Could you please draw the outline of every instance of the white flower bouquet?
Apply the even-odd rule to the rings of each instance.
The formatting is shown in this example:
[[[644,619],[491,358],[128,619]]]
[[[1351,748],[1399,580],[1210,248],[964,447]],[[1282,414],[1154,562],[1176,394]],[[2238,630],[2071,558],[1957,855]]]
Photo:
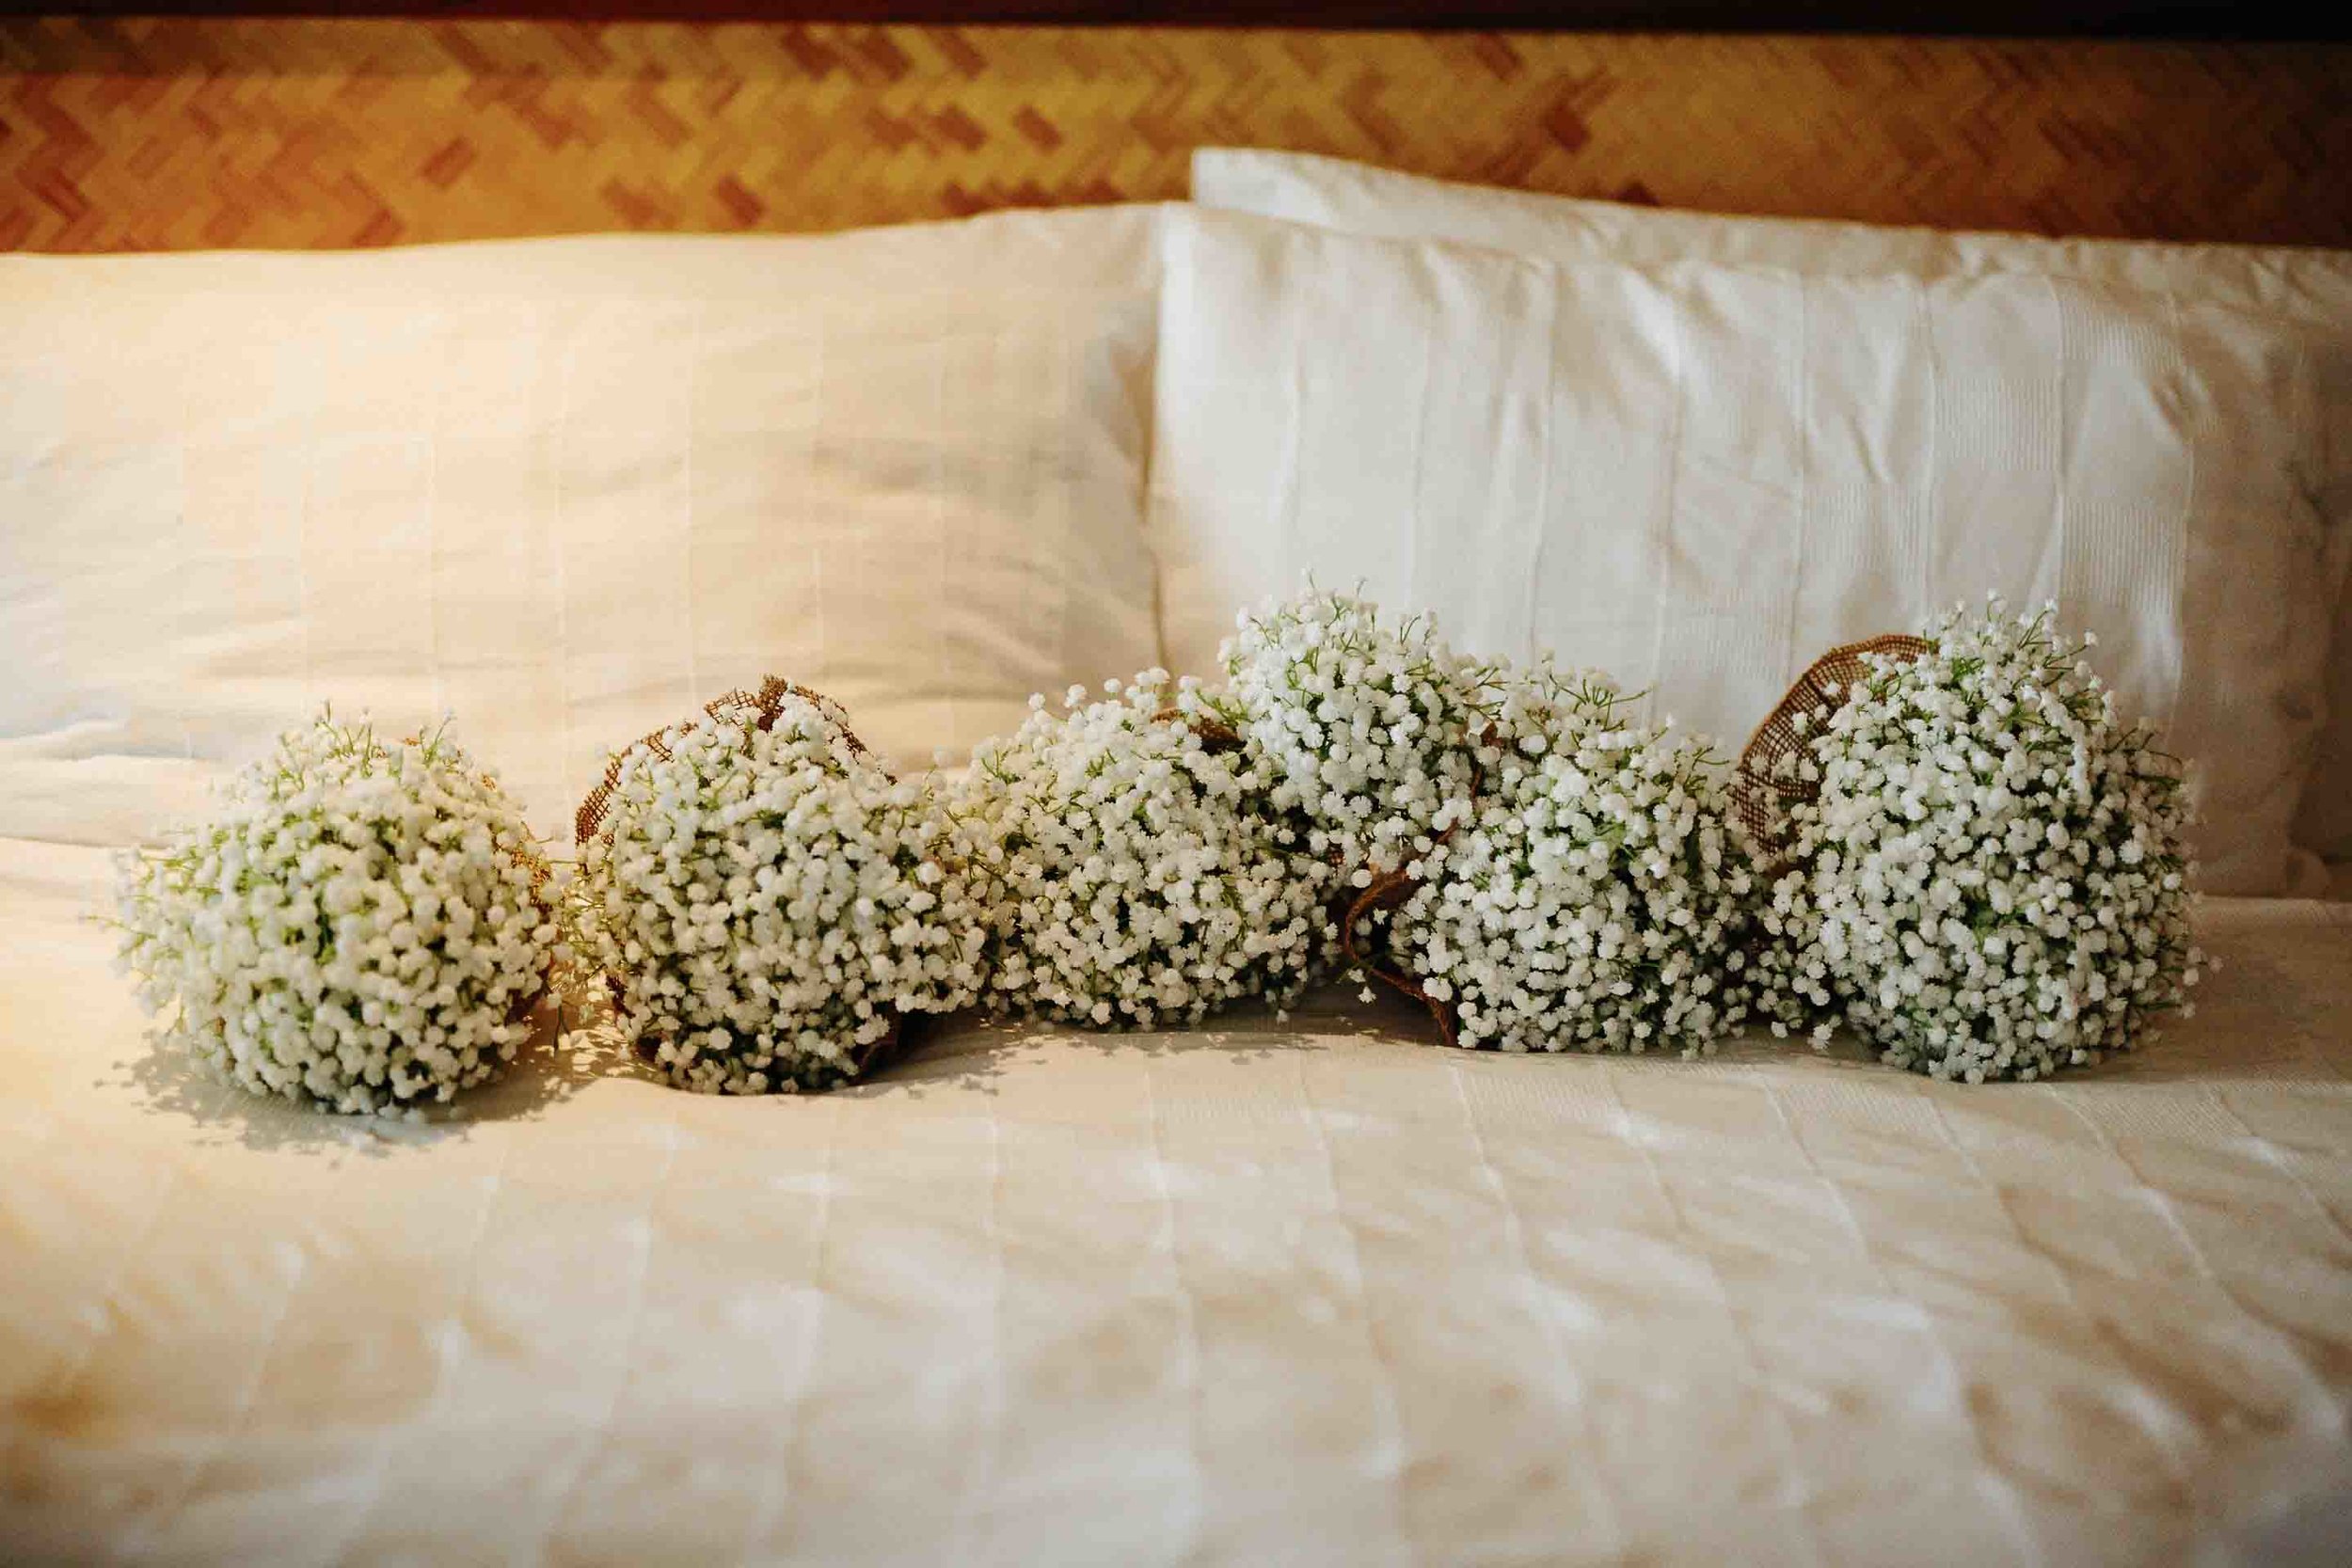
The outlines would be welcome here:
[[[1388,977],[1431,1005],[1450,1043],[1511,1051],[1707,1052],[1747,1016],[1740,948],[1752,877],[1722,778],[1703,741],[1633,721],[1618,689],[1596,672],[1559,673],[1543,660],[1504,682],[1499,712],[1481,749],[1478,796],[1468,818],[1404,869],[1411,882],[1392,916],[1386,948],[1401,974]]]
[[[2052,610],[2012,620],[1995,604],[1981,617],[1954,612],[1931,629],[1917,654],[1865,652],[1855,679],[1822,686],[1824,699],[1788,717],[1803,740],[1772,771],[1794,795],[1784,832],[1789,866],[1774,879],[1763,921],[1772,942],[1762,956],[1777,1028],[1811,1026],[1822,1043],[1836,1022],[1851,1024],[1891,1063],[1943,1078],[2030,1080],[2142,1043],[2198,979],[2202,958],[2191,943],[2184,832],[2189,816],[2179,768],[2145,724],[2125,724],[2077,645],[2051,632]]]
[[[580,885],[595,961],[603,968],[624,1035],[679,1087],[741,1094],[827,1089],[871,1068],[910,1014],[946,1012],[971,1003],[979,988],[988,913],[948,845],[947,825],[929,786],[894,781],[859,745],[832,704],[773,679],[756,694],[736,693],[619,754],[580,815]]]
[[[980,747],[958,796],[959,816],[976,863],[992,876],[998,912],[989,998],[997,1008],[1103,1027],[1143,1028],[1172,1020],[1195,1023],[1219,1006],[1255,995],[1283,1006],[1308,983],[1331,939],[1327,906],[1337,873],[1306,847],[1305,832],[1279,805],[1264,754],[1243,746],[1227,713],[1188,681],[1171,692],[1165,672],[1151,671],[1124,687],[1111,679],[1099,702],[1073,687],[1062,713],[1033,698],[1031,716],[1013,736]]]
[[[1245,996],[1289,1003],[1339,957],[1430,1005],[1449,1043],[1518,1051],[1706,1052],[1754,1009],[1824,1039],[1844,1022],[1894,1064],[1949,1079],[2033,1079],[2143,1041],[2208,962],[2190,943],[2181,772],[2042,615],[1949,616],[1923,639],[1884,639],[1826,655],[1759,730],[1728,790],[1699,740],[1632,720],[1624,696],[1599,673],[1485,665],[1454,653],[1424,617],[1398,618],[1346,594],[1313,592],[1239,623],[1221,694],[1153,672],[1033,712],[946,794],[889,777],[824,699],[774,679],[624,750],[579,814],[580,878],[565,896],[510,801],[443,734],[393,745],[324,716],[230,783],[219,818],[125,859],[119,890],[122,958],[166,1039],[255,1092],[351,1113],[405,1113],[494,1077],[531,1035],[528,1015],[577,946],[604,979],[625,1037],[681,1087],[738,1093],[825,1089],[871,1069],[910,1017],[974,1005],[1109,1028],[1196,1022]]]
[[[562,951],[547,864],[513,804],[444,733],[393,744],[326,715],[280,737],[275,752],[230,780],[219,816],[120,859],[118,894],[120,955],[163,1043],[184,1050],[244,1089],[339,1113],[408,1114],[495,1077],[532,1036],[531,1008],[548,990]]]
[[[1467,810],[1476,784],[1475,748],[1491,716],[1496,671],[1450,649],[1428,616],[1400,617],[1348,594],[1312,590],[1269,610],[1244,616],[1222,650],[1237,724],[1252,751],[1263,757],[1273,781],[1272,810],[1297,813],[1309,825],[1305,847],[1342,868],[1349,884],[1360,890],[1421,854]]]

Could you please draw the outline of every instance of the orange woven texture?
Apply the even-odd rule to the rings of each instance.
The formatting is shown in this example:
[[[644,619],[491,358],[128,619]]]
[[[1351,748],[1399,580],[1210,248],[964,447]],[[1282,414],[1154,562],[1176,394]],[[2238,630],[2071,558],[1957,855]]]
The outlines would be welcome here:
[[[0,23],[0,246],[48,250],[350,245],[566,231],[819,230],[1036,204],[1180,197],[1195,145],[1242,142],[1320,151],[1456,178],[1706,209],[2090,234],[2352,245],[2352,49],[2338,47],[1591,35],[1360,34],[1169,30],[210,20],[36,20]]]

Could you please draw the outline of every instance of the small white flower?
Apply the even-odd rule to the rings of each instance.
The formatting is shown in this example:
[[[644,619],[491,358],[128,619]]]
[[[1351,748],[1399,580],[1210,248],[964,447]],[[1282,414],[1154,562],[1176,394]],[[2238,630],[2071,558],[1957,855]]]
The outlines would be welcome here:
[[[596,961],[617,986],[615,1014],[625,1033],[680,1087],[744,1094],[824,1089],[856,1074],[860,1053],[882,1040],[906,1013],[952,1011],[977,995],[988,914],[951,843],[951,827],[930,788],[891,780],[817,703],[790,694],[763,730],[755,705],[730,704],[662,733],[662,752],[642,744],[622,754],[602,832],[583,847],[580,881]]]
[[[981,745],[955,798],[960,842],[993,887],[994,917],[988,999],[994,1007],[1102,1027],[1148,1027],[1168,1020],[1194,1023],[1220,1006],[1253,995],[1285,1006],[1307,985],[1332,942],[1327,906],[1336,874],[1327,860],[1295,847],[1304,819],[1274,802],[1275,784],[1264,759],[1233,735],[1234,711],[1194,685],[1172,688],[1163,670],[1104,685],[1112,696],[1062,713],[1037,710],[1012,737]]]
[[[1316,849],[1346,870],[1391,871],[1438,825],[1441,816],[1468,801],[1478,766],[1472,751],[1494,705],[1493,670],[1456,654],[1439,639],[1430,616],[1396,617],[1358,597],[1312,591],[1243,619],[1221,651],[1246,738],[1271,770],[1274,810],[1297,813],[1313,826]]]
[[[1722,778],[1697,738],[1631,722],[1616,688],[1596,672],[1558,672],[1546,660],[1502,682],[1478,800],[1460,831],[1425,859],[1423,879],[1391,920],[1390,952],[1433,998],[1454,1003],[1458,1043],[1514,1051],[1677,1051],[1701,1055],[1746,1017],[1745,990],[1725,984],[1751,879]]]
[[[138,978],[138,1000],[158,1022],[153,1034],[248,1091],[341,1113],[404,1116],[495,1077],[531,1036],[530,1006],[552,986],[564,945],[548,866],[513,804],[442,731],[396,744],[326,713],[227,783],[217,818],[119,858],[118,894],[122,965]]]
[[[1893,1063],[1950,1080],[2032,1079],[2144,1042],[2197,979],[2200,956],[2190,942],[2184,838],[2189,812],[2175,765],[2157,752],[2150,729],[2119,721],[2112,694],[2049,625],[2052,611],[2010,620],[1995,599],[1980,618],[1956,610],[1931,630],[1929,653],[1913,661],[1870,655],[1870,673],[1806,742],[1821,785],[1818,800],[1791,808],[1791,869],[1771,887],[1764,923],[1777,937],[1756,964],[1773,1014],[1797,1026],[1847,1022]]]

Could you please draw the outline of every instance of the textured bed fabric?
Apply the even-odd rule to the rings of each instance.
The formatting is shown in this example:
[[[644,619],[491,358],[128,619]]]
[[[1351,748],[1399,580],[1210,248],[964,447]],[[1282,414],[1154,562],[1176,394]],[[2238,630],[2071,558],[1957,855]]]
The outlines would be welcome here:
[[[2129,712],[2153,718],[2195,762],[2206,886],[2230,893],[2314,892],[2323,879],[2288,835],[2314,743],[2329,631],[2352,526],[2312,482],[2352,423],[2352,360],[2338,410],[2323,382],[2330,361],[2259,313],[2113,283],[2013,273],[1824,275],[1698,261],[1642,266],[1364,236],[1202,208],[1168,221],[1149,515],[1172,668],[1204,673],[1234,611],[1311,575],[1397,605],[1430,608],[1471,649],[1521,657],[1534,645],[1607,671],[1665,713],[1735,749],[1816,654],[1998,589],[2018,610],[2055,598],[2064,626],[2099,634],[2099,661]]]
[[[2337,553],[2352,549],[2352,252],[2311,248],[2078,240],[1681,212],[1455,183],[1313,155],[1240,149],[1203,149],[1193,157],[1193,196],[1202,204],[1362,233],[1406,238],[1436,238],[1560,260],[1604,258],[1651,266],[1698,261],[1827,277],[1900,272],[1924,277],[2016,273],[2118,286],[2279,319],[2313,353],[2313,390],[2332,404],[2306,483],[2328,516]],[[2352,858],[2352,583],[2344,583],[2334,615],[2325,721],[2318,726],[2294,831],[2297,839],[2323,857]]]
[[[2323,1560],[2352,1496],[2352,911],[2318,903],[2210,901],[2201,933],[2226,959],[2195,1018],[2146,1054],[2042,1086],[1942,1086],[1857,1059],[1746,1041],[1712,1063],[1453,1053],[1404,1012],[1326,1000],[1284,1026],[1252,1014],[1196,1034],[1104,1037],[956,1026],[886,1080],[823,1099],[723,1101],[618,1075],[595,1037],[525,1068],[456,1123],[374,1130],[252,1102],[149,1056],[102,931],[80,919],[103,882],[101,852],[0,840],[0,1558],[230,1561],[1333,1562],[2148,1563]]]
[[[1156,663],[1152,566],[1139,530],[1156,292],[1153,207],[997,216],[815,238],[610,238],[530,241],[362,253],[0,259],[0,832],[88,843],[122,842],[202,801],[202,784],[325,700],[404,728],[454,710],[460,736],[517,788],[536,823],[559,829],[612,749],[771,672],[843,701],[867,742],[905,765],[1016,725],[1030,693]]]

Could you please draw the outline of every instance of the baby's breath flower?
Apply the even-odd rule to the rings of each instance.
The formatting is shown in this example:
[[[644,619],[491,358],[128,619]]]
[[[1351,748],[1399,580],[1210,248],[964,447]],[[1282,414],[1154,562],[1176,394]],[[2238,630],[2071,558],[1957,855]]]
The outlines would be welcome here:
[[[1954,611],[1930,632],[1930,652],[1913,661],[1871,654],[1870,673],[1835,712],[1817,712],[1800,776],[1820,781],[1820,798],[1790,812],[1792,868],[1775,881],[1761,919],[1772,939],[1762,959],[1766,1002],[1785,1022],[1826,1038],[1825,1020],[1849,1022],[1892,1063],[1943,1078],[2032,1080],[2153,1038],[2154,1021],[2181,1005],[2203,959],[2190,943],[2184,834],[2189,813],[2176,763],[2157,751],[2150,728],[2118,721],[2113,698],[2073,645],[2048,629],[2053,610],[2010,620],[1996,600],[1980,618]]]
[[[1394,914],[1388,944],[1396,963],[1454,1015],[1458,1044],[1515,1051],[1707,1052],[1747,1013],[1736,949],[1751,871],[1730,821],[1728,795],[1701,741],[1633,721],[1615,687],[1596,672],[1559,673],[1545,659],[1502,683],[1496,713],[1480,752],[1480,797],[1461,828],[1422,855],[1420,885]]]
[[[1495,672],[1451,650],[1427,616],[1398,617],[1350,595],[1311,590],[1287,602],[1244,617],[1221,652],[1247,741],[1271,769],[1273,810],[1298,813],[1309,824],[1304,848],[1370,880],[1409,860],[1413,845],[1467,814],[1477,774],[1472,750],[1487,721]]]
[[[824,1089],[856,1074],[861,1061],[911,1012],[947,1012],[971,1002],[978,988],[987,912],[946,843],[946,823],[929,786],[894,781],[860,751],[818,704],[788,694],[764,730],[754,704],[728,705],[662,733],[663,754],[642,744],[622,754],[603,828],[584,847],[580,880],[598,961],[614,982],[620,1024],[678,1086],[742,1094]]]
[[[324,714],[227,784],[218,818],[120,857],[118,893],[122,964],[138,978],[138,1000],[159,1021],[154,1034],[251,1092],[342,1113],[391,1115],[437,1102],[496,1076],[532,1034],[528,1007],[549,987],[563,946],[548,896],[548,870],[513,802],[443,733],[394,744]]]
[[[1127,682],[1106,681],[1098,702],[1074,688],[1067,712],[1037,705],[1016,735],[980,746],[958,793],[959,830],[973,859],[993,879],[997,915],[989,997],[994,1007],[1100,1027],[1148,1027],[1169,1020],[1195,1023],[1219,1006],[1252,995],[1285,1005],[1306,985],[1331,935],[1327,907],[1335,869],[1305,847],[1300,825],[1270,802],[1274,785],[1263,756],[1242,746],[1232,725],[1238,714],[1191,685],[1171,689],[1167,673],[1151,670]]]

